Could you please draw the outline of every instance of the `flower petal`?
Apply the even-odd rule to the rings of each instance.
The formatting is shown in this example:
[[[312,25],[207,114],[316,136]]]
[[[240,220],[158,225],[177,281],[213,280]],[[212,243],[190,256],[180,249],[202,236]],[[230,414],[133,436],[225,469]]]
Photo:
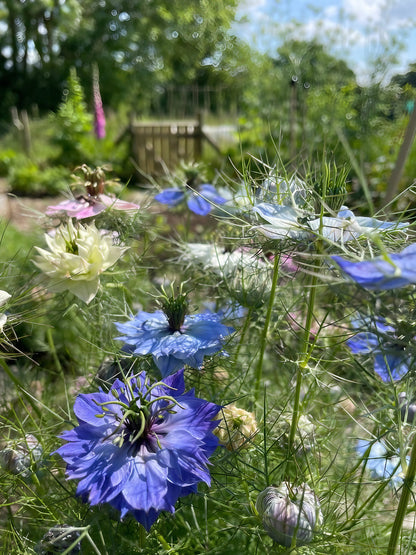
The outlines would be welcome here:
[[[160,193],[155,196],[155,200],[167,205],[171,206],[175,206],[179,204],[183,201],[185,197],[185,193],[181,190],[177,188],[169,188],[164,190]]]

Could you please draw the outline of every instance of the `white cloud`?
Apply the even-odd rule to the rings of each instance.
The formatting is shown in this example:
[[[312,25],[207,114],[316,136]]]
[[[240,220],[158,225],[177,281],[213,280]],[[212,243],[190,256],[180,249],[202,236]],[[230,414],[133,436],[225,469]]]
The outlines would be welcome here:
[[[276,6],[276,0],[243,0],[238,13],[247,15],[247,22],[238,34],[262,50],[274,53],[283,40],[290,37],[302,40],[316,39],[325,44],[338,56],[345,58],[358,77],[367,75],[368,60],[383,52],[383,48],[390,45],[393,36],[404,44],[404,49],[400,56],[400,71],[404,70],[409,62],[416,60],[416,0],[311,0],[281,1]]]
[[[386,12],[391,2],[388,0],[343,0],[343,8],[346,14],[362,25],[373,24],[378,24],[386,21]]]

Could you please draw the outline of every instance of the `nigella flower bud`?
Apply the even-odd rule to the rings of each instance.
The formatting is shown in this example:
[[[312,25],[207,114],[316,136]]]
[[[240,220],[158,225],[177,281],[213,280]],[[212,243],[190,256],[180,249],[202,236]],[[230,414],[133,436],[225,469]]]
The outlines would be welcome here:
[[[14,474],[21,474],[25,477],[29,475],[28,468],[30,464],[30,460],[20,454],[15,450],[9,447],[0,450],[0,467]]]
[[[255,436],[258,431],[257,423],[254,414],[238,407],[232,404],[222,408],[217,417],[223,419],[214,432],[217,436],[221,444],[231,451],[236,450],[241,447],[249,447],[251,439]]]
[[[233,276],[228,282],[228,286],[230,294],[242,307],[258,309],[268,302],[272,285],[272,275],[270,266],[264,265],[264,268],[261,268],[243,271],[235,271]]]
[[[20,474],[22,477],[26,478],[30,476],[30,468],[33,461],[35,463],[41,460],[43,452],[42,448],[35,436],[31,434],[27,434],[21,443],[11,443],[0,451],[0,467],[16,475]]]
[[[403,422],[408,423],[412,423],[415,421],[416,411],[416,398],[411,401],[408,400],[406,392],[401,392],[398,397],[399,399],[399,403],[401,414],[401,418]]]
[[[80,552],[80,543],[76,544],[70,551],[66,551],[80,536],[80,532],[75,528],[74,528],[65,524],[53,527],[44,535],[39,543],[35,547],[35,552],[41,555],[48,555],[61,553],[65,551],[68,555],[73,555]]]
[[[298,419],[293,448],[297,455],[303,455],[311,450],[315,442],[315,426],[311,420],[305,415],[301,415]],[[284,449],[288,447],[290,431],[291,427],[292,415],[284,415],[279,420],[278,424],[279,442],[280,446]]]
[[[278,487],[270,486],[258,495],[256,503],[256,509],[261,517],[264,529],[271,538],[279,544],[288,547],[295,545],[304,545],[311,542],[316,528],[321,525],[323,519],[318,498],[308,485],[293,486],[287,482],[282,482]]]

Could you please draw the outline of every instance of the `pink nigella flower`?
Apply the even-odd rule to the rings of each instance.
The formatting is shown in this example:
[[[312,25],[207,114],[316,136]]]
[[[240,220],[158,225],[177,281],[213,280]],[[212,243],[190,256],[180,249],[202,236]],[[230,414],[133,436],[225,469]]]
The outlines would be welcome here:
[[[76,183],[83,186],[85,193],[77,194],[74,198],[66,200],[56,205],[48,206],[45,213],[49,216],[55,216],[65,214],[70,217],[73,217],[79,220],[93,217],[107,209],[113,209],[123,211],[136,211],[141,207],[136,204],[118,199],[113,195],[108,195],[104,193],[106,181],[104,169],[101,166],[94,169],[89,168],[85,163],[75,170],[81,170],[83,174],[83,180]]]
[[[81,197],[66,200],[56,205],[52,205],[48,206],[45,213],[49,216],[54,216],[66,213],[69,217],[73,217],[79,220],[96,216],[97,215],[107,209],[112,209],[124,211],[130,211],[137,210],[141,207],[136,204],[118,199],[112,196],[101,194],[96,196]]]

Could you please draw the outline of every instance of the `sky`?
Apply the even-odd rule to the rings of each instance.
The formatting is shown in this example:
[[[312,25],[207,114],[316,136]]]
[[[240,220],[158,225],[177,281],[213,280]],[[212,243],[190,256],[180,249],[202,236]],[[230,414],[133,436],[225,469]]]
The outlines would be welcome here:
[[[315,38],[320,42],[329,46],[331,52],[337,57],[344,58],[363,84],[370,79],[373,58],[381,55],[385,59],[386,46],[399,42],[402,48],[388,48],[386,52],[397,52],[398,62],[394,65],[388,64],[389,70],[383,77],[387,79],[391,73],[405,73],[409,63],[416,62],[416,0],[241,0],[237,15],[240,21],[235,28],[237,34],[262,51],[274,53],[283,37],[291,36],[300,40],[310,40]]]

